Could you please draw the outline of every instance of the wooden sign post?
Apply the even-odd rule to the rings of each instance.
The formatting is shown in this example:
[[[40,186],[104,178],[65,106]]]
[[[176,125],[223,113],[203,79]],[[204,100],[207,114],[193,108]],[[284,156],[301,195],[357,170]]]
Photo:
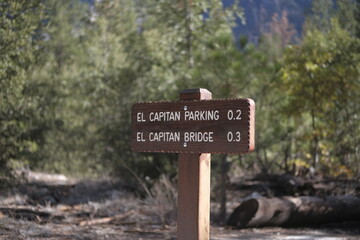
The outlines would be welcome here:
[[[177,235],[177,239],[182,240],[190,239],[191,240],[208,240],[210,236],[210,182],[211,160],[211,153],[180,153],[178,157],[178,190]],[[181,92],[180,96],[180,100],[186,101],[197,100],[207,100],[212,98],[212,93],[205,89],[199,89],[197,90],[190,90]]]
[[[179,153],[178,213],[177,232],[178,240],[209,240],[210,197],[210,169],[211,153],[234,153],[243,154],[253,151],[255,142],[255,102],[250,99],[235,99],[211,100],[213,94],[205,89],[191,89],[180,92],[180,101],[174,102],[155,102],[135,103],[132,108],[132,150],[140,152],[168,152]]]

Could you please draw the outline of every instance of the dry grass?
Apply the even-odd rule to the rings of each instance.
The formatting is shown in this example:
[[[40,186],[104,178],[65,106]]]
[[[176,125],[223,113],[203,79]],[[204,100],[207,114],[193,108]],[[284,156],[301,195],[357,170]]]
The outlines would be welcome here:
[[[161,175],[150,191],[151,195],[147,197],[146,201],[147,205],[151,206],[150,213],[157,216],[162,224],[174,225],[176,220],[177,198],[177,188],[175,184],[165,175]]]

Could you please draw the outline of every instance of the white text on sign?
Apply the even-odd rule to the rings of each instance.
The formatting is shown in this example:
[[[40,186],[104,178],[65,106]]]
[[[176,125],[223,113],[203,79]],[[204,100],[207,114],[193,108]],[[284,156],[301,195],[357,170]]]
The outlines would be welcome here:
[[[220,119],[220,114],[219,110],[206,110],[202,111],[185,111],[181,114],[183,112],[178,111],[154,112],[150,112],[146,118],[145,114],[142,112],[137,112],[137,122],[147,122],[147,118],[151,122],[159,122],[182,121],[216,121]],[[240,109],[236,110],[228,110],[227,115],[227,120],[241,120],[241,113],[242,113]]]

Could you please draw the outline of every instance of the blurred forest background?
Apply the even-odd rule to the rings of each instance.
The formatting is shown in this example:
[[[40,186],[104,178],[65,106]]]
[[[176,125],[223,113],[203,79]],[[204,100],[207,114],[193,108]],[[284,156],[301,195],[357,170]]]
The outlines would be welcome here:
[[[92,2],[76,0],[2,0],[0,6],[0,184],[14,180],[14,169],[27,169],[65,174],[78,177],[119,176],[128,181],[135,181],[133,176],[152,182],[162,175],[176,179],[177,155],[165,154],[138,154],[130,150],[130,121],[131,105],[138,101],[177,100],[179,91],[189,88],[206,88],[213,93],[213,98],[249,97],[256,101],[256,147],[254,152],[245,156],[235,155],[213,155],[213,177],[217,178],[216,172],[241,170],[244,174],[263,173],[318,174],[324,176],[359,179],[360,172],[360,0],[322,0],[304,1],[309,7],[305,15],[292,15],[296,1],[274,1],[279,7],[276,12],[268,12],[266,5],[254,9],[248,0],[242,5],[235,1],[201,0],[101,0]],[[260,18],[259,22],[249,21],[249,13]]]

